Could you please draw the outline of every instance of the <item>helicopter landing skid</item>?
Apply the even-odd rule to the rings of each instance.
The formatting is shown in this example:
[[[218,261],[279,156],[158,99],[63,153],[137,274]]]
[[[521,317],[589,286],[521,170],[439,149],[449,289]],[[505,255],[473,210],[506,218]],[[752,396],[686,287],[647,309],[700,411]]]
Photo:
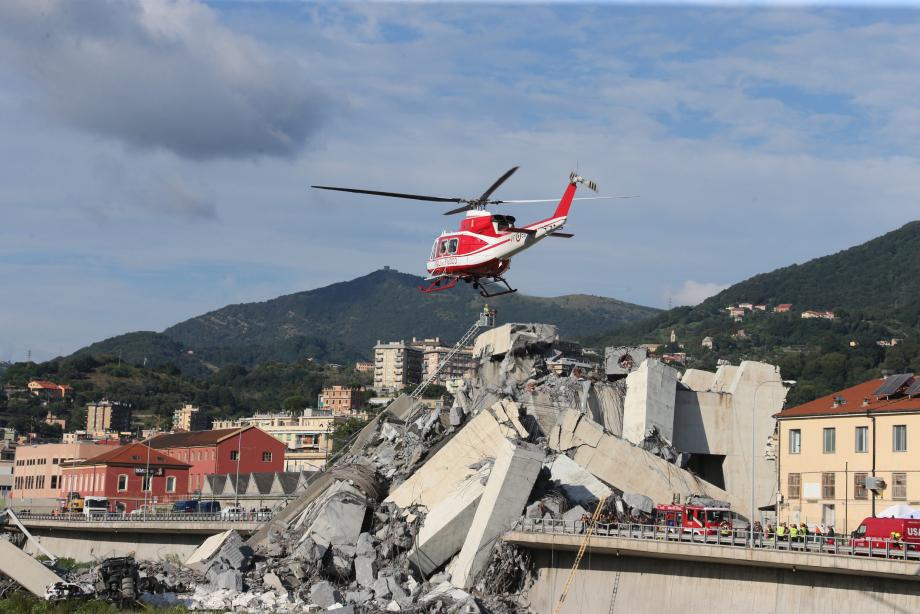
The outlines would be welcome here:
[[[419,290],[424,293],[431,293],[451,289],[458,283],[459,279],[458,277],[447,277],[445,276],[436,278],[433,282],[426,287],[424,286],[419,286]],[[447,279],[450,279],[447,283],[443,285],[440,284]]]
[[[489,281],[477,280],[473,287],[478,288],[480,295],[487,298],[509,294],[517,292],[517,289],[511,288],[505,279],[501,277],[495,277]],[[489,292],[489,286],[504,285],[505,289],[495,292]]]

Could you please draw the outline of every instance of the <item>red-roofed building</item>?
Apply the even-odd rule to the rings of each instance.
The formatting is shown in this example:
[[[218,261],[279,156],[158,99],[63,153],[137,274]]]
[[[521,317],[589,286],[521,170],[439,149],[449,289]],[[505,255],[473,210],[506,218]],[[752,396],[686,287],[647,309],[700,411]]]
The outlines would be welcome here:
[[[780,304],[774,307],[773,310],[776,313],[786,313],[791,312],[793,305],[788,303],[783,303],[785,304]]]
[[[86,460],[66,463],[62,467],[62,480],[61,497],[65,498],[68,492],[78,492],[83,496],[104,496],[109,500],[110,512],[129,512],[146,503],[168,503],[172,501],[187,498],[189,464],[169,456],[142,443],[133,443],[115,448]]]
[[[60,385],[50,381],[44,380],[33,380],[28,383],[27,387],[32,395],[49,399],[64,399],[74,391],[70,385]]]
[[[193,494],[202,490],[206,475],[217,474],[284,472],[286,445],[257,427],[246,427],[201,431],[179,432],[156,436],[146,441],[151,447],[190,465],[188,476],[188,492]]]
[[[779,503],[777,512],[779,521],[834,525],[838,533],[855,529],[863,519],[900,503],[920,508],[920,378],[910,373],[871,380],[794,407],[787,408],[777,414],[779,441],[777,455]],[[874,491],[868,487],[873,476],[882,481]]]

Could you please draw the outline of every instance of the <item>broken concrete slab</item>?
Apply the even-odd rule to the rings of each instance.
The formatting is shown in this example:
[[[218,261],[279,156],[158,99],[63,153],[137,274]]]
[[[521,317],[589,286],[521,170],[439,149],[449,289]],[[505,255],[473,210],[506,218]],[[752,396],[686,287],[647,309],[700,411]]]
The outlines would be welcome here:
[[[606,485],[575,462],[563,454],[559,454],[545,465],[550,471],[551,480],[559,482],[559,487],[568,499],[577,505],[591,506],[601,499],[612,495],[613,491]]]
[[[457,485],[456,489],[448,494],[437,504],[429,510],[418,533],[414,548],[407,554],[407,559],[426,577],[460,551],[475,516],[477,506],[492,468],[492,463],[483,463],[478,470],[465,481]]]
[[[309,593],[310,603],[315,604],[327,609],[336,604],[342,602],[342,595],[327,581],[322,581],[311,586]]]
[[[221,547],[230,537],[235,531],[231,529],[211,536],[205,539],[202,543],[183,564],[189,568],[204,570],[201,564],[206,562],[217,554]]]
[[[430,509],[453,493],[473,475],[478,471],[470,467],[484,458],[494,455],[494,450],[509,438],[524,438],[528,433],[518,418],[519,407],[515,402],[501,401],[475,416],[423,465],[390,493],[384,502],[391,502],[403,508],[413,505],[420,505]]]
[[[623,502],[631,508],[647,514],[652,514],[654,503],[650,497],[637,493],[623,493],[622,498]]]
[[[542,446],[517,441],[505,440],[499,447],[495,462],[477,508],[470,530],[453,568],[452,580],[454,584],[463,588],[470,588],[491,555],[492,545],[498,537],[519,519],[535,482],[541,470],[545,454]]]
[[[305,534],[311,538],[317,543],[328,547],[348,545],[353,547],[356,543],[360,534],[367,508],[367,503],[362,493],[346,482],[336,482],[324,496],[324,501],[318,501],[316,513]]]
[[[45,598],[47,589],[52,585],[63,580],[42,564],[8,541],[0,539],[0,571],[8,576],[34,595],[41,598]]]
[[[514,353],[522,350],[529,346],[548,346],[558,339],[557,329],[554,325],[544,324],[518,324],[511,323],[493,328],[479,335],[474,342],[473,357],[490,356],[494,358],[501,357],[509,353]]]
[[[648,359],[626,377],[626,394],[624,406],[622,437],[631,443],[639,444],[651,429],[656,428],[662,437],[669,442],[673,441],[675,414],[675,401],[676,387],[679,374],[677,370],[655,359]]]
[[[263,583],[266,587],[279,593],[286,595],[288,591],[287,587],[282,582],[279,576],[273,572],[268,572],[262,577]]]
[[[552,450],[566,453],[579,465],[600,479],[621,491],[644,493],[658,503],[670,503],[677,494],[682,501],[690,494],[700,494],[731,503],[733,510],[742,503],[735,497],[711,484],[676,466],[619,438],[604,433],[602,427],[576,410],[568,410],[551,433],[549,445]]]
[[[359,585],[365,588],[371,588],[376,580],[377,568],[377,563],[376,556],[372,557],[370,556],[362,555],[356,557],[354,561],[355,577]]]

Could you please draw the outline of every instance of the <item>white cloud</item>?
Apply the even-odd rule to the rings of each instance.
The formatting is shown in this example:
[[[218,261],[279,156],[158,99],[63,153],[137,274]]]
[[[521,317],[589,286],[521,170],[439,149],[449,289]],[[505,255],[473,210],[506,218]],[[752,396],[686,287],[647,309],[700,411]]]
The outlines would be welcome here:
[[[674,293],[672,297],[673,304],[676,306],[683,305],[695,305],[729,287],[729,284],[722,284],[711,282],[699,282],[692,280],[687,280]]]

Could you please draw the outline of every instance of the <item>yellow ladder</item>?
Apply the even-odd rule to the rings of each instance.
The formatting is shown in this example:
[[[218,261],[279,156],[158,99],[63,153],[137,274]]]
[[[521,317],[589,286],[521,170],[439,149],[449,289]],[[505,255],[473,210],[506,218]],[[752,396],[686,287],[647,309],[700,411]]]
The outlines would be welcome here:
[[[606,497],[601,497],[594,512],[584,537],[581,543],[571,570],[563,589],[553,614],[559,614],[576,573],[589,543],[598,519],[603,509]]]

